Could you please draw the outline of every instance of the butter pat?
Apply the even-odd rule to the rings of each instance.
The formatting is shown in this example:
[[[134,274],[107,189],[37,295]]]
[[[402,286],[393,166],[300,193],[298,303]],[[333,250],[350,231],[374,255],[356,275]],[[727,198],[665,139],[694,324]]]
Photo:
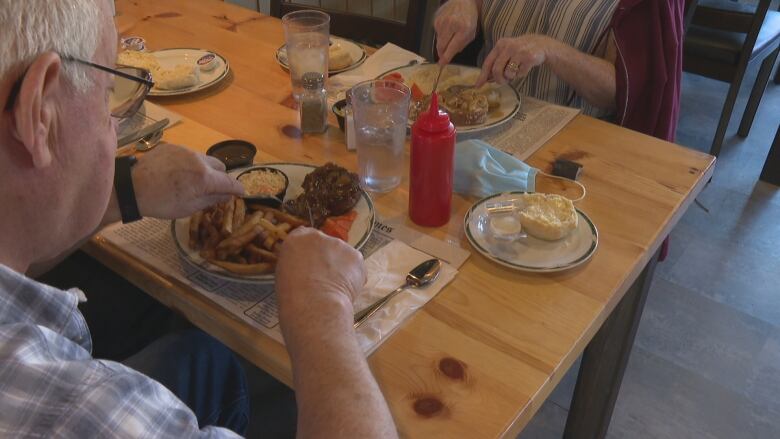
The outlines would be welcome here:
[[[501,239],[513,239],[518,237],[522,230],[522,225],[518,217],[514,213],[490,215],[490,229],[494,237]]]

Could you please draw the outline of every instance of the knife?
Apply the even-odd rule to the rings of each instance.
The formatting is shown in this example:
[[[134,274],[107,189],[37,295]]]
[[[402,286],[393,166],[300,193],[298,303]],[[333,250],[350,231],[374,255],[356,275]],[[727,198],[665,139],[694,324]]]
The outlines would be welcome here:
[[[169,125],[170,122],[168,118],[163,119],[145,127],[140,130],[133,133],[128,134],[117,140],[118,147],[126,145],[137,141],[143,138],[152,133],[162,130]]]

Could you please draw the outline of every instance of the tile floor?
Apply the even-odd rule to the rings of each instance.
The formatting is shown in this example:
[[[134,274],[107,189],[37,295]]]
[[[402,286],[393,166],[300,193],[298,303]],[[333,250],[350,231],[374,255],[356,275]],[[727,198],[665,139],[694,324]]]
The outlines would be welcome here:
[[[737,138],[736,132],[755,72],[750,72],[743,87],[712,182],[698,198],[711,212],[692,206],[672,234],[671,258],[658,266],[608,433],[608,438],[780,438],[780,188],[757,181],[763,163],[780,121],[780,86],[770,82],[748,139]],[[727,90],[727,84],[691,75],[684,75],[682,110],[677,142],[704,151],[709,149]],[[518,439],[561,438],[576,378],[576,366],[568,373]]]

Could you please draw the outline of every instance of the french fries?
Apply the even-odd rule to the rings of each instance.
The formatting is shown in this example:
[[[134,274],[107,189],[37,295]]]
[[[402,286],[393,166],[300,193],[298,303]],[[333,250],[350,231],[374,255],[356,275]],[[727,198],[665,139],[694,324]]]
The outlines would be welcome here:
[[[247,206],[243,199],[234,197],[227,202],[216,205],[195,213],[190,217],[188,246],[214,265],[237,274],[252,275],[273,273],[278,258],[277,254],[281,244],[290,232],[296,228],[307,224],[304,220],[276,209],[262,206]]]

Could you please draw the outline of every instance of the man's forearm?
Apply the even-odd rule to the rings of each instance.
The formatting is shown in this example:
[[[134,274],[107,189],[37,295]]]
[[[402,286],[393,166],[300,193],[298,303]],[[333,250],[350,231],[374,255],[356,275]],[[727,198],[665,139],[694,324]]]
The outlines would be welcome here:
[[[547,55],[547,62],[554,74],[568,84],[581,96],[592,105],[603,109],[612,110],[616,109],[616,94],[615,67],[613,63],[604,59],[584,53],[564,43],[556,41],[554,47]]]
[[[358,345],[350,319],[340,318],[319,326],[314,320],[310,320],[307,327],[294,332],[288,331],[285,338],[292,358],[294,383],[298,405],[298,438],[364,437],[369,438],[397,438],[397,433],[389,409]],[[297,316],[297,320],[306,325],[306,316]],[[322,315],[335,315],[323,310],[314,310]]]

